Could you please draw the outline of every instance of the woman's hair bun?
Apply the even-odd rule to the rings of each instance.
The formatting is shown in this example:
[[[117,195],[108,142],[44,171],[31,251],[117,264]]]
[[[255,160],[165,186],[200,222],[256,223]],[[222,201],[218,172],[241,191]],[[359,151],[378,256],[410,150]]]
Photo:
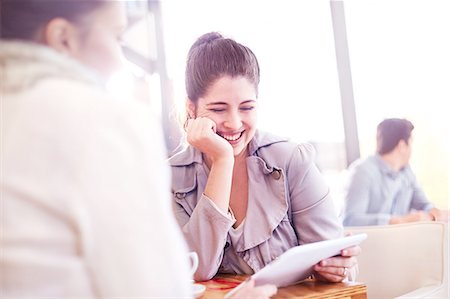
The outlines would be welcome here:
[[[224,36],[217,32],[209,32],[199,37],[196,41],[192,46],[192,48],[198,47],[198,46],[209,43],[215,40],[222,39],[224,38]]]

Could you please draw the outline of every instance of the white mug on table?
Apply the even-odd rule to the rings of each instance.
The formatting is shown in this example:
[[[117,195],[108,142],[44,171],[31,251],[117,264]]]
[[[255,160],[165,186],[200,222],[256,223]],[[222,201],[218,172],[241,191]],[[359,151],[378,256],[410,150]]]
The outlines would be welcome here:
[[[191,278],[194,275],[198,267],[199,262],[197,253],[194,251],[190,252],[189,251],[188,255],[190,263],[190,272]]]

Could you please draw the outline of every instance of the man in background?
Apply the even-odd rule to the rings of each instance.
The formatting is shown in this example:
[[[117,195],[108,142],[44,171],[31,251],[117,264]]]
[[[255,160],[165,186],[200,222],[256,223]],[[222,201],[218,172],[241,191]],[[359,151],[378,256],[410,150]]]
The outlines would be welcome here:
[[[405,119],[392,118],[383,120],[377,127],[377,147],[376,154],[356,161],[350,166],[350,179],[345,199],[346,203],[344,222],[345,226],[383,225],[420,221],[447,221],[449,217],[449,212],[437,209],[427,198],[424,192],[418,183],[409,163],[411,155],[412,143],[411,133],[414,128],[413,124]]]

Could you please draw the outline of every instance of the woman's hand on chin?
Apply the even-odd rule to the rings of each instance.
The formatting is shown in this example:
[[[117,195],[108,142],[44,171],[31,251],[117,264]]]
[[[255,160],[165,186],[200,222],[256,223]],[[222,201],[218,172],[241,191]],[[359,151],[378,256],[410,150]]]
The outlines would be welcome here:
[[[188,143],[198,149],[208,157],[214,163],[223,159],[233,159],[233,149],[230,143],[216,133],[216,124],[210,118],[204,117],[199,117],[195,119],[189,119],[186,126],[187,138]]]

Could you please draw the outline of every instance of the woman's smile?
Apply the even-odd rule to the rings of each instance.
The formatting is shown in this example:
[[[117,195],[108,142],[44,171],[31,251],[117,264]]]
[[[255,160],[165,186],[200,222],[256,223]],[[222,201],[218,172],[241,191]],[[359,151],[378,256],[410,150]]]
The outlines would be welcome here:
[[[242,136],[245,131],[240,131],[242,132],[233,133],[217,132],[217,134],[226,140],[232,145],[239,143]]]

